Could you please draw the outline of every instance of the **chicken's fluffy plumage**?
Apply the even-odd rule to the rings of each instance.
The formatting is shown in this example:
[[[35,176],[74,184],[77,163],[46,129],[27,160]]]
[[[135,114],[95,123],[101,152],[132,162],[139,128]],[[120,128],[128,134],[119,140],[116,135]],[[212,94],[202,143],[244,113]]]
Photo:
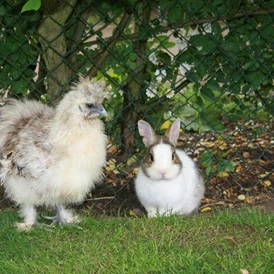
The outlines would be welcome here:
[[[105,112],[102,103],[105,96],[103,86],[86,78],[81,78],[79,83],[72,88],[54,109],[50,107],[35,101],[25,101],[9,100],[6,105],[0,108],[0,181],[4,186],[8,197],[20,205],[22,214],[24,218],[24,223],[19,225],[22,229],[30,227],[36,223],[36,213],[35,206],[42,205],[58,207],[56,220],[60,223],[71,223],[74,219],[70,212],[65,209],[66,204],[83,202],[87,194],[102,177],[102,170],[106,161],[106,142],[107,138],[104,132],[104,123],[97,117]]]

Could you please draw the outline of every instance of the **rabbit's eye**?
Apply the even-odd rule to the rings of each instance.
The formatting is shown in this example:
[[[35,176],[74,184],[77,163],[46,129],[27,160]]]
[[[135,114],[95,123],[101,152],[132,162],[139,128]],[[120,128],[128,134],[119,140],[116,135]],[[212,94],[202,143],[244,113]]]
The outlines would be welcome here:
[[[153,162],[154,160],[153,154],[151,152],[149,156],[151,161]]]
[[[175,159],[175,152],[173,152],[172,155],[172,161],[176,160]]]

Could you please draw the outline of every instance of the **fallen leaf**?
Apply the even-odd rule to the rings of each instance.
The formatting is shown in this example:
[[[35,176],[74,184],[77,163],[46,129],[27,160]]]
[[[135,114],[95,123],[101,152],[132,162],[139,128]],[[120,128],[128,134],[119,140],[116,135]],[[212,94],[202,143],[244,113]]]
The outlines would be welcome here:
[[[119,147],[116,145],[110,145],[107,149],[108,153],[112,154],[113,155],[119,151]]]
[[[243,167],[239,165],[238,167],[237,165],[236,172],[237,173],[241,173],[239,172],[243,171]]]
[[[119,174],[119,170],[118,172],[116,165],[116,160],[114,159],[110,159],[107,163],[106,171],[113,172],[115,174]]]
[[[205,207],[203,208],[202,208],[200,212],[203,213],[203,212],[207,212],[212,211],[212,208],[210,207]]]
[[[130,210],[129,213],[130,216],[132,216],[136,217],[136,215],[134,211],[132,210]]]
[[[223,172],[219,172],[217,175],[218,178],[224,178],[229,176],[228,172],[222,171]]]
[[[134,155],[127,160],[127,165],[129,166],[136,162],[137,160],[136,156]]]
[[[242,194],[237,197],[238,199],[239,200],[244,201],[246,199],[245,195]]]
[[[215,146],[222,150],[228,149],[227,148],[227,143],[225,143],[225,142],[221,140],[217,140],[215,143]]]
[[[268,187],[270,187],[272,184],[270,180],[267,180],[263,182],[265,186],[266,185]]]
[[[268,164],[267,163],[267,161],[265,160],[260,159],[258,160],[259,164],[264,165]]]
[[[249,152],[244,152],[243,155],[244,158],[249,158],[250,156]]]
[[[249,204],[254,204],[254,199],[250,198],[252,197],[247,197],[245,200],[246,203]]]
[[[138,208],[134,208],[129,211],[129,215],[135,217],[140,217],[144,215],[144,212],[142,211]]]
[[[204,146],[208,148],[212,148],[216,145],[212,142],[206,141],[200,141],[199,143],[203,146]]]
[[[265,173],[263,174],[259,174],[258,177],[262,179],[266,177],[268,174],[269,173]]]
[[[237,244],[236,240],[231,236],[226,236],[225,239],[230,241],[234,243],[235,244]]]

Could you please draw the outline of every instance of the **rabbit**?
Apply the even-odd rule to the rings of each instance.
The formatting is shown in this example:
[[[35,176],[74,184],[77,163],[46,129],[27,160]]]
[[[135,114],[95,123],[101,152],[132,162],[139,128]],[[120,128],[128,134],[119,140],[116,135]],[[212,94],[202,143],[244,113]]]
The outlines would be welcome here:
[[[143,120],[138,121],[138,129],[140,134],[143,138],[143,142],[147,149],[147,153],[138,171],[135,183],[135,190],[139,200],[146,210],[149,218],[161,216],[180,215],[187,215],[193,213],[198,210],[201,200],[204,195],[205,189],[203,180],[193,160],[183,151],[176,148],[176,143],[179,136],[180,126],[180,119],[176,119],[163,136],[156,135],[152,127],[148,123]]]

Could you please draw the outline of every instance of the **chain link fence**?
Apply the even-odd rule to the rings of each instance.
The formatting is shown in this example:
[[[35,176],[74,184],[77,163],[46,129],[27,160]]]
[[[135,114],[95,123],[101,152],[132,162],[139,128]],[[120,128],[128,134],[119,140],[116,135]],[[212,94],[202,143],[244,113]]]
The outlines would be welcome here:
[[[182,126],[178,147],[185,149],[198,162],[207,186],[205,204],[215,201],[231,203],[238,201],[252,203],[261,197],[257,194],[273,192],[274,176],[273,132],[274,94],[273,89],[274,61],[274,1],[222,1],[188,0],[162,1],[110,0],[96,1],[62,0],[36,2],[15,0],[2,0],[0,8],[0,67],[0,96],[33,99],[55,106],[80,74],[105,81],[110,87],[110,98],[104,103],[110,115],[105,122],[109,138],[108,151],[108,164],[105,171],[105,180],[93,191],[93,195],[87,199],[86,205],[107,213],[117,214],[119,210],[130,209],[138,206],[133,187],[134,178],[144,151],[136,127],[138,119],[146,119],[160,134],[177,118],[181,118]]]

